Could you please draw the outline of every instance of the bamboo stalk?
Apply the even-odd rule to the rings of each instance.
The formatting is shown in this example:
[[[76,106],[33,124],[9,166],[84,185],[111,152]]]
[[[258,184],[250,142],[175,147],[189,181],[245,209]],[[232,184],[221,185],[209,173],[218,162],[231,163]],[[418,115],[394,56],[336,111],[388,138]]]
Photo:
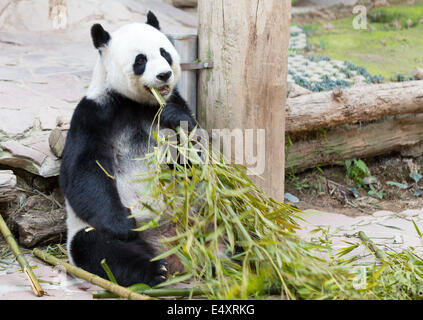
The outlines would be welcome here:
[[[377,258],[384,262],[387,261],[387,257],[385,252],[376,246],[364,232],[360,231],[358,234],[359,237],[370,250],[375,254]]]
[[[88,272],[82,269],[60,260],[39,249],[34,249],[33,252],[34,255],[44,261],[55,266],[61,266],[65,268],[66,272],[73,275],[85,280],[93,284],[101,287],[113,293],[119,297],[123,297],[129,300],[149,300],[150,297],[133,292],[128,289],[113,283],[98,276]]]
[[[167,289],[155,289],[143,290],[139,292],[143,294],[152,297],[180,297],[197,296],[201,296],[206,295],[204,291],[200,289],[194,289],[190,288],[184,289],[174,289],[171,288]],[[93,298],[98,299],[104,299],[119,298],[116,295],[108,291],[93,291]]]
[[[205,296],[208,292],[205,291],[198,288],[166,288],[162,289],[151,289],[138,291],[138,293],[144,294],[154,298],[163,297],[186,297],[190,296],[194,297]],[[93,298],[98,299],[107,299],[118,298],[118,296],[106,290],[100,291],[93,291]],[[273,287],[268,290],[268,295],[280,295],[282,289],[279,287]]]
[[[23,271],[26,275],[30,281],[31,287],[36,296],[40,297],[44,295],[45,293],[42,288],[38,280],[33,272],[32,268],[29,264],[16,241],[11,233],[4,220],[0,214],[0,230],[3,235],[20,266],[21,266]]]

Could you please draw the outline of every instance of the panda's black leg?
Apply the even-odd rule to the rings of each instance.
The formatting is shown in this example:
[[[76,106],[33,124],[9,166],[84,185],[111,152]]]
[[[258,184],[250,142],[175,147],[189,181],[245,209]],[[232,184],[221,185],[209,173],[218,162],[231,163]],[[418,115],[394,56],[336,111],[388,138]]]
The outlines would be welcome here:
[[[135,284],[143,283],[150,286],[154,286],[166,280],[167,272],[167,265],[165,260],[153,261],[149,261],[157,255],[149,244],[142,239],[142,232],[136,240],[125,241],[117,240],[107,235],[94,230],[89,232],[81,229],[71,241],[70,252],[74,262],[78,267],[107,279],[107,276],[100,263],[104,259],[115,277],[119,285],[128,286]]]

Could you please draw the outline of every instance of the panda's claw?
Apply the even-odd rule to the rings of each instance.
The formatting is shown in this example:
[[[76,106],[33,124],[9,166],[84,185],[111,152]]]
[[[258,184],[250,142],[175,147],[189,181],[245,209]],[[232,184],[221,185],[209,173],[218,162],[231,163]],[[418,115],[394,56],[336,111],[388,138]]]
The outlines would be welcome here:
[[[160,262],[159,266],[155,273],[151,275],[151,279],[146,283],[152,287],[161,283],[162,283],[167,280],[167,275],[168,271],[166,262],[165,261],[161,261],[163,262]]]

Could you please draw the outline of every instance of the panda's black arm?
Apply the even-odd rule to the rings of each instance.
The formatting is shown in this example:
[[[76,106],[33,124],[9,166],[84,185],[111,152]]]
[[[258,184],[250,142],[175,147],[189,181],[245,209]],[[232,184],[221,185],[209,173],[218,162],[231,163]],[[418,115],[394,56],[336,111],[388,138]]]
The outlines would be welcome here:
[[[188,122],[188,130],[191,131],[198,125],[196,121],[192,116],[188,108],[174,103],[168,103],[163,109],[160,120],[163,127],[169,128],[174,130],[178,127],[181,126],[181,122]]]
[[[171,97],[163,109],[160,120],[163,127],[169,128],[174,130],[182,124],[180,123],[184,121],[188,122],[188,128],[191,132],[198,124],[194,118],[193,119],[192,113],[188,106],[186,102],[181,96],[178,90],[175,88]]]
[[[113,178],[114,173],[112,169],[112,159],[108,157],[102,156],[92,150],[86,150],[82,153],[77,154],[73,153],[71,157],[75,156],[77,157],[68,162],[66,158],[63,159],[61,177],[64,193],[70,205],[77,215],[95,229],[101,232],[105,232],[118,239],[125,240],[135,238],[137,233],[131,230],[136,227],[135,218],[127,218],[132,212],[122,204],[119,196],[115,180]],[[67,168],[67,163],[74,163]]]

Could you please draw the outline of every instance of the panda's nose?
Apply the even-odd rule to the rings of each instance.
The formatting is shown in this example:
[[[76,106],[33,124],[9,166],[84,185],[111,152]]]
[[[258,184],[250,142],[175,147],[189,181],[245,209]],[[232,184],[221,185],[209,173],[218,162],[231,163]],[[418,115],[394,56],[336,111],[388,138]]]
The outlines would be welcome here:
[[[157,78],[162,81],[164,82],[168,80],[172,76],[172,72],[170,71],[168,72],[164,72],[157,75]]]

